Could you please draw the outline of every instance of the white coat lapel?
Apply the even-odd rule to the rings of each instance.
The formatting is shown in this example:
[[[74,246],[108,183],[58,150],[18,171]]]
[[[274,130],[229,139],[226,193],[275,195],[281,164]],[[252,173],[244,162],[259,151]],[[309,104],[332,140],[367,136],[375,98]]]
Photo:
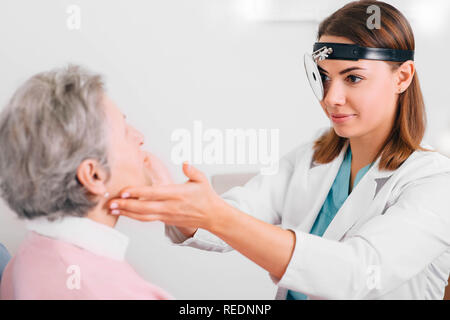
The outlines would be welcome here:
[[[341,240],[347,231],[361,218],[376,211],[381,213],[385,204],[375,200],[376,197],[393,174],[393,171],[381,171],[378,169],[380,158],[379,156],[376,161],[365,175],[361,179],[338,211],[322,237],[337,240]]]
[[[335,179],[339,169],[342,163],[348,146],[348,141],[342,149],[340,153],[332,162],[325,164],[317,164],[311,160],[314,152],[314,149],[310,150],[311,154],[307,157],[305,157],[310,163],[303,164],[308,167],[306,174],[306,194],[305,198],[299,198],[297,207],[303,209],[301,210],[307,213],[305,217],[298,228],[302,231],[309,233]]]

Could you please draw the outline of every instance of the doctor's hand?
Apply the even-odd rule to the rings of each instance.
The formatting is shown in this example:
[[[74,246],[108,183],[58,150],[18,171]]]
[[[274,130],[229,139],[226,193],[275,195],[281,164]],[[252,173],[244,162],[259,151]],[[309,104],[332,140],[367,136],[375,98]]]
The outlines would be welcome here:
[[[145,187],[128,187],[121,191],[121,199],[110,199],[109,206],[111,214],[118,214],[142,221],[161,221],[167,224],[176,226],[187,236],[192,235],[199,228],[210,230],[213,228],[216,219],[221,219],[217,212],[222,212],[222,208],[228,205],[212,188],[203,172],[184,162],[183,167],[183,172],[189,180],[183,184],[166,183],[170,180],[164,172],[156,174],[152,173],[156,180],[162,182],[161,184],[156,183],[151,186]],[[148,167],[156,169],[163,164],[154,159],[155,163]]]
[[[199,227],[216,235],[236,250],[256,263],[277,278],[281,279],[291,258],[295,245],[295,233],[257,219],[230,205],[215,192],[204,174],[192,166],[183,163],[183,172],[189,180],[183,184],[168,184],[126,188],[120,193],[122,198],[111,199],[108,204],[112,214],[118,214],[142,221],[161,221],[169,225],[174,225],[189,238]],[[194,230],[192,234],[188,234],[186,230]]]
[[[145,168],[145,173],[151,182],[151,186],[168,185],[174,183],[172,176],[167,168],[159,158],[149,152],[145,152],[145,162],[144,160]],[[185,236],[190,237],[196,232],[197,228],[177,227]]]

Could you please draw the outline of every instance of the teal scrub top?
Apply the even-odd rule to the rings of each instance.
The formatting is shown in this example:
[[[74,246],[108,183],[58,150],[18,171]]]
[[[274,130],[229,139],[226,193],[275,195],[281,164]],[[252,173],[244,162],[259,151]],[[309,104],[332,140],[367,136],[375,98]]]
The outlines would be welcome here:
[[[352,156],[350,146],[349,146],[343,161],[331,188],[314,224],[311,229],[310,234],[322,236],[340,208],[348,197],[349,193],[351,170],[351,162]],[[306,300],[307,296],[302,293],[288,290],[286,300]],[[354,181],[352,191],[364,175],[370,168],[373,163],[371,163],[358,171]]]

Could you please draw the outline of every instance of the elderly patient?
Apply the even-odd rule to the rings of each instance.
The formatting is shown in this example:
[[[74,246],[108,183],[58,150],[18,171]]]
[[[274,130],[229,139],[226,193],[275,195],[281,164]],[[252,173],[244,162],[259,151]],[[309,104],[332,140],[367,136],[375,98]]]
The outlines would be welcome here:
[[[141,150],[143,136],[125,121],[125,117],[104,92],[101,76],[87,72],[76,65],[63,69],[37,74],[20,87],[0,115],[0,188],[2,197],[19,218],[26,220],[26,225],[30,232],[5,269],[1,283],[0,298],[5,299],[170,299],[171,295],[143,280],[124,259],[129,238],[114,229],[118,217],[108,214],[105,205],[109,198],[116,197],[121,189],[130,185],[151,185],[151,179],[146,169],[146,153]]]

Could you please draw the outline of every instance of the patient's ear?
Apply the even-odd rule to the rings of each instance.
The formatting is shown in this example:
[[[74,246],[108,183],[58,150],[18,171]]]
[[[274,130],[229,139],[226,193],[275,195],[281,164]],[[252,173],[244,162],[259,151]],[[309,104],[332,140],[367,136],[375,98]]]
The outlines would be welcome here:
[[[107,174],[100,164],[96,160],[90,159],[85,159],[79,166],[77,170],[77,177],[79,181],[91,194],[98,195],[103,195],[106,191],[106,186]]]

